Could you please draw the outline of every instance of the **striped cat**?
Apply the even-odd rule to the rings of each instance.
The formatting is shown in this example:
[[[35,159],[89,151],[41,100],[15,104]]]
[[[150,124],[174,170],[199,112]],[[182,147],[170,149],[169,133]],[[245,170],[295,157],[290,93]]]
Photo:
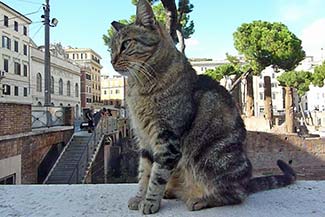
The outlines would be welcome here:
[[[243,121],[230,94],[217,82],[204,75],[197,75],[184,55],[178,51],[169,35],[161,25],[157,23],[150,5],[146,0],[138,0],[135,24],[125,25],[113,21],[112,25],[116,31],[111,41],[111,62],[115,70],[124,76],[128,76],[127,103],[133,128],[137,137],[140,151],[139,174],[139,189],[137,195],[129,200],[128,207],[133,210],[139,210],[144,214],[156,213],[159,209],[162,198],[181,198],[185,203],[189,210],[199,210],[204,208],[236,204],[241,203],[250,193],[285,186],[294,182],[296,177],[294,171],[283,161],[277,162],[284,175],[252,178],[252,166],[242,146],[246,133]]]

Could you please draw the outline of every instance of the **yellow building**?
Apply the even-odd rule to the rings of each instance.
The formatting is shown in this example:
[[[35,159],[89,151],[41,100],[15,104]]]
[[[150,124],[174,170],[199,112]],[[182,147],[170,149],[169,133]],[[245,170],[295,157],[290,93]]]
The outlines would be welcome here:
[[[126,82],[126,78],[122,76],[118,75],[115,75],[111,77],[107,76],[102,76],[101,79],[101,98],[105,105],[120,105],[124,106],[125,104],[124,100],[125,98]]]
[[[91,81],[91,90],[87,91],[90,92],[92,96],[91,101],[87,102],[97,106],[95,105],[100,106],[101,102],[101,73],[102,65],[100,64],[101,56],[91,49],[89,48],[74,48],[68,47],[70,48],[65,49],[69,59],[71,59],[83,67],[87,67],[90,69]]]

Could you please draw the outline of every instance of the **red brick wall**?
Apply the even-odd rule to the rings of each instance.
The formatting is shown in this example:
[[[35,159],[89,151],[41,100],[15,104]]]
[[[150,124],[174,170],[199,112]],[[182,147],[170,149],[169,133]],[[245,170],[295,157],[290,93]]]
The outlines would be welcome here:
[[[275,134],[260,132],[248,132],[246,143],[246,148],[249,158],[250,158],[254,168],[254,173],[257,175],[273,173],[281,173],[276,164],[276,160],[281,159],[287,161],[292,160],[292,166],[297,173],[299,179],[325,179],[325,139],[316,138],[304,139],[294,134],[289,135],[285,134]]]
[[[41,162],[53,144],[57,144],[62,142],[67,143],[69,140],[73,132],[72,128],[71,130],[52,132],[35,135],[28,135],[13,139],[4,140],[0,141],[0,160],[6,158],[11,157],[17,155],[21,155],[22,159],[21,174],[22,179],[21,182],[23,184],[33,184],[37,183],[38,168]]]
[[[31,105],[25,104],[4,103],[0,103],[0,136],[4,135],[8,135],[22,133],[31,131]]]

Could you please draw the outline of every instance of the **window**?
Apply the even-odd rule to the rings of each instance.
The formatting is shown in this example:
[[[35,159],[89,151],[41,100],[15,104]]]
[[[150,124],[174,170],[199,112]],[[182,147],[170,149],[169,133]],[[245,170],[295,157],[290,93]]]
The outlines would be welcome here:
[[[73,54],[73,59],[75,59],[75,54]]]
[[[24,55],[27,55],[28,51],[27,45],[25,43],[24,46],[24,51],[23,49],[24,53],[23,51]]]
[[[18,41],[15,40],[14,43],[14,50],[15,52],[19,52],[19,46]]]
[[[107,91],[105,89],[104,91],[104,95],[107,95]]]
[[[120,90],[118,89],[116,89],[115,93],[118,94],[120,93]]]
[[[85,59],[87,59],[87,53],[85,53]]]
[[[59,82],[59,95],[63,95],[63,81],[60,77]]]
[[[4,65],[4,70],[5,72],[9,72],[9,63],[8,59],[4,59],[4,63],[3,61]]]
[[[259,93],[259,96],[260,100],[264,100],[264,94],[263,93]]]
[[[27,35],[27,27],[25,26],[23,26],[23,33],[26,37]]]
[[[51,76],[51,82],[50,86],[51,90],[51,94],[54,94],[54,78],[55,77]]]
[[[71,96],[71,86],[70,81],[67,81],[67,96]]]
[[[4,48],[11,49],[11,42],[10,38],[9,38],[6,36],[2,36],[2,47]]]
[[[20,63],[16,62],[14,64],[14,73],[18,75],[21,75],[21,67]]]
[[[36,82],[36,91],[38,92],[42,92],[42,76],[39,72],[37,75]]]
[[[28,67],[25,63],[23,66],[23,76],[27,77],[28,75]]]
[[[81,53],[81,59],[83,59],[83,53]]]
[[[15,86],[14,89],[14,95],[17,96],[19,95],[19,90],[18,86]]]
[[[4,14],[4,26],[8,27],[9,25],[9,21],[8,16],[5,16]]]
[[[276,88],[277,87],[277,83],[271,83],[271,87],[275,87]]]
[[[77,82],[75,85],[75,97],[79,97],[79,86]]]
[[[6,95],[10,95],[11,93],[11,89],[10,85],[4,84],[3,87],[3,94]]]
[[[0,185],[11,185],[16,184],[16,174],[11,174],[13,175],[10,175],[6,177],[0,179]]]
[[[27,97],[28,93],[28,90],[25,86],[24,88],[24,97]]]
[[[14,30],[18,32],[18,22],[16,21],[14,21]]]
[[[88,74],[86,74],[86,78],[87,80],[91,80],[91,76]]]
[[[275,100],[276,96],[276,94],[274,93],[272,93],[272,99]]]

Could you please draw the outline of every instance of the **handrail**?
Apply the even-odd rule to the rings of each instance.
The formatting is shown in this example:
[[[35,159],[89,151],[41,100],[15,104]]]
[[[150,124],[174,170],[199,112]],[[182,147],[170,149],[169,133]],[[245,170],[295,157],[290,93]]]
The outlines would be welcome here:
[[[76,174],[76,183],[79,183],[79,180],[80,173],[82,174],[86,172],[88,163],[89,163],[89,159],[93,153],[92,153],[95,148],[95,147],[104,135],[105,134],[104,129],[105,128],[104,124],[109,121],[109,118],[105,117],[101,117],[94,131],[88,140],[88,141],[82,152],[82,153],[77,162],[77,164],[69,178],[68,183],[71,184],[74,177]],[[80,168],[84,164],[86,164],[85,169],[86,170],[84,170]],[[82,181],[83,177],[80,177],[81,179],[80,181]],[[86,161],[81,159],[86,158]],[[108,130],[109,129],[105,130],[108,131]],[[108,127],[108,122],[107,125]]]
[[[72,135],[68,142],[65,146],[61,152],[59,156],[54,164],[46,177],[43,182],[44,185],[48,180],[55,168],[58,163],[62,157],[65,152],[66,149],[70,146],[72,141],[74,137],[73,135]]]

